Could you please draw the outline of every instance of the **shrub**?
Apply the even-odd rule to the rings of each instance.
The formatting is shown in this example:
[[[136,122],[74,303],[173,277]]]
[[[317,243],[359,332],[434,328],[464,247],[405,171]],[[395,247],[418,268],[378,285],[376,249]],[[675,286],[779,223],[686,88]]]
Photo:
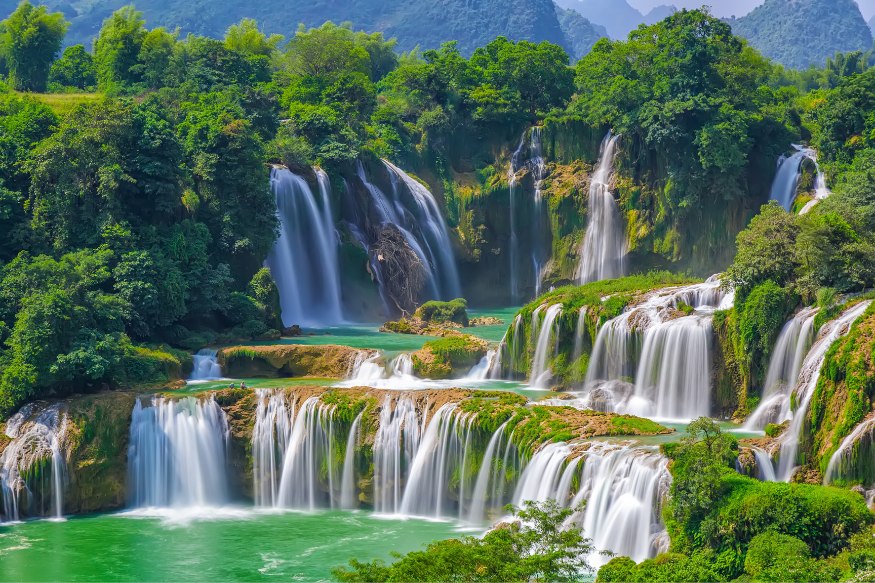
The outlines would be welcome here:
[[[438,301],[432,301],[422,304],[415,312],[414,317],[427,322],[437,322],[441,323],[454,322],[463,326],[469,326],[469,320],[467,314],[467,301],[461,297],[448,302]]]

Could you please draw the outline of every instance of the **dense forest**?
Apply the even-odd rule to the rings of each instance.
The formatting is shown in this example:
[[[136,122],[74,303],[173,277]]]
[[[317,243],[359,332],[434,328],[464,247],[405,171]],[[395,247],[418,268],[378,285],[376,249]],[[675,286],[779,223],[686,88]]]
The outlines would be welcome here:
[[[435,297],[422,281],[426,262],[400,230],[372,217],[380,211],[362,203],[369,192],[425,189],[435,196],[464,298],[487,305],[524,304],[506,335],[531,335],[549,301],[561,299],[567,312],[556,321],[555,377],[567,383],[581,381],[590,358],[562,334],[576,322],[598,326],[657,289],[680,286],[722,271],[724,294],[734,293],[734,304],[712,314],[722,366],[721,417],[744,420],[759,404],[770,355],[783,326],[802,306],[818,307],[818,327],[871,296],[875,272],[875,73],[861,43],[824,49],[837,53],[822,67],[799,72],[775,63],[734,33],[742,31],[702,10],[682,10],[612,41],[597,27],[567,41],[590,23],[544,3],[527,3],[523,14],[505,7],[506,24],[486,29],[461,12],[448,11],[449,31],[479,29],[459,44],[424,35],[422,52],[411,43],[286,11],[285,36],[265,33],[251,18],[186,34],[154,24],[132,6],[121,7],[103,20],[91,46],[67,43],[68,15],[24,0],[0,25],[0,380],[0,419],[7,419],[25,403],[83,393],[163,387],[192,369],[192,352],[207,346],[254,343],[237,351],[251,364],[264,343],[300,332],[282,313],[276,273],[264,266],[281,231],[272,172],[288,170],[315,192],[327,176],[336,210],[326,230],[337,233],[339,263],[351,282],[343,297],[348,313],[404,317],[386,326],[428,325],[447,309],[443,327],[411,359],[411,370],[469,367],[487,355],[486,346],[455,330],[468,325],[464,302],[418,305]],[[576,580],[587,570],[601,581],[749,581],[871,580],[875,562],[871,514],[862,496],[850,489],[759,481],[743,474],[742,444],[714,421],[701,417],[688,425],[681,440],[660,443],[672,476],[663,517],[669,539],[656,559],[606,558],[599,570],[587,562],[594,548],[578,529],[560,529],[575,512],[549,504],[513,508],[519,520],[484,536],[443,541],[387,564],[356,561],[333,572],[339,580]],[[802,447],[806,471],[820,465],[873,409],[872,336],[875,308],[867,308],[853,333],[831,349]],[[618,149],[613,187],[629,278],[585,282],[577,267],[594,215],[591,200],[600,155],[613,143]],[[525,407],[512,398],[452,394],[474,428],[493,432],[511,424],[525,453],[541,437],[610,436],[554,418],[549,407]],[[769,199],[777,160],[802,143],[817,151],[801,164],[790,210]],[[254,396],[229,390],[210,404],[232,410],[229,440],[255,415]],[[321,396],[348,426],[375,408],[377,395]],[[388,32],[411,39],[417,12],[402,2]],[[605,417],[596,421],[630,426],[638,436],[672,432],[636,417]],[[337,370],[363,365],[352,350],[335,356]],[[830,196],[817,199],[816,172],[829,177]],[[82,431],[111,452],[109,422],[104,433]],[[693,301],[672,305],[672,319],[695,312]],[[539,30],[538,9],[554,13],[550,31]],[[514,187],[529,191],[514,219]],[[188,24],[184,16],[168,10],[162,24]],[[512,39],[495,33],[524,30],[511,19],[530,27]],[[363,425],[371,448],[376,428]],[[531,257],[514,256],[521,247],[534,249]],[[765,436],[788,427],[769,424]],[[520,288],[505,285],[513,273]]]

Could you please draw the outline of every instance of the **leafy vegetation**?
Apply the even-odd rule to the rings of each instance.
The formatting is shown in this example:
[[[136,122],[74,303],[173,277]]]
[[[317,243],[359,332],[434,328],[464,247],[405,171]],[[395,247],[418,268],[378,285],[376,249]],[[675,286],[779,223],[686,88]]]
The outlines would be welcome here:
[[[491,531],[482,538],[468,537],[431,543],[426,550],[409,553],[388,566],[381,561],[365,563],[355,560],[351,561],[349,568],[338,568],[333,573],[338,580],[347,582],[400,581],[447,581],[468,580],[509,582],[538,580],[559,581],[577,581],[583,573],[592,572],[585,559],[593,547],[576,525],[567,526],[566,522],[578,509],[561,508],[554,500],[540,504],[528,503],[522,508],[511,508],[515,519]]]
[[[419,306],[413,316],[425,322],[431,322],[444,323],[453,322],[464,326],[468,326],[467,305],[466,299],[459,298],[448,302],[434,301],[427,302]]]

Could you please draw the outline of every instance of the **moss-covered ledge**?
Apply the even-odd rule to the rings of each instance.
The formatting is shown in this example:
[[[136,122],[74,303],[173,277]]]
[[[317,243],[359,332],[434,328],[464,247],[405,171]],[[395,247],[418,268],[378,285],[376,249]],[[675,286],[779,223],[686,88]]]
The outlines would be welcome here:
[[[244,345],[222,348],[218,353],[218,362],[227,376],[238,378],[264,377],[275,378],[346,378],[354,365],[357,355],[362,351],[347,346],[327,345],[311,346],[307,345],[281,344],[279,345]]]

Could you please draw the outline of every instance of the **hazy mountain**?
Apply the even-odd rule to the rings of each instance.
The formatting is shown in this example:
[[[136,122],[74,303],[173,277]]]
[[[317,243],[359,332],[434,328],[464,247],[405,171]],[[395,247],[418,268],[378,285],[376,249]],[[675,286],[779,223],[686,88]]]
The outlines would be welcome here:
[[[645,21],[645,17],[625,0],[556,0],[562,8],[575,10],[592,22],[604,26],[612,39],[625,39],[630,31],[636,28]]]
[[[871,31],[875,34],[875,16],[874,16],[868,21],[868,25]]]
[[[811,65],[823,65],[827,59],[836,53],[871,49],[873,42],[872,32],[863,17],[855,0],[768,0],[746,16],[730,21],[735,33],[748,39],[753,46],[769,57],[789,67],[796,68],[806,68]]]
[[[501,35],[517,40],[549,41],[565,46],[565,41],[552,0],[360,0],[264,0],[257,2],[238,0],[135,0],[136,8],[143,12],[149,27],[162,26],[214,37],[222,37],[227,27],[245,17],[255,18],[265,32],[292,35],[300,22],[310,26],[318,26],[328,20],[339,22],[350,21],[356,29],[385,32],[388,37],[397,37],[400,49],[408,50],[414,47],[433,48],[446,41],[457,40],[462,51],[468,53]],[[51,9],[63,11],[71,23],[66,44],[83,43],[88,45],[99,30],[103,20],[119,7],[129,4],[131,0],[43,0]],[[0,11],[4,16],[14,10],[20,0],[0,0]]]
[[[602,26],[594,24],[574,10],[564,9],[557,5],[556,9],[569,53],[574,61],[578,60],[589,52],[594,44],[600,39],[608,36],[607,30]]]
[[[644,23],[650,25],[661,21],[678,11],[675,6],[661,5],[654,8],[644,16]]]

